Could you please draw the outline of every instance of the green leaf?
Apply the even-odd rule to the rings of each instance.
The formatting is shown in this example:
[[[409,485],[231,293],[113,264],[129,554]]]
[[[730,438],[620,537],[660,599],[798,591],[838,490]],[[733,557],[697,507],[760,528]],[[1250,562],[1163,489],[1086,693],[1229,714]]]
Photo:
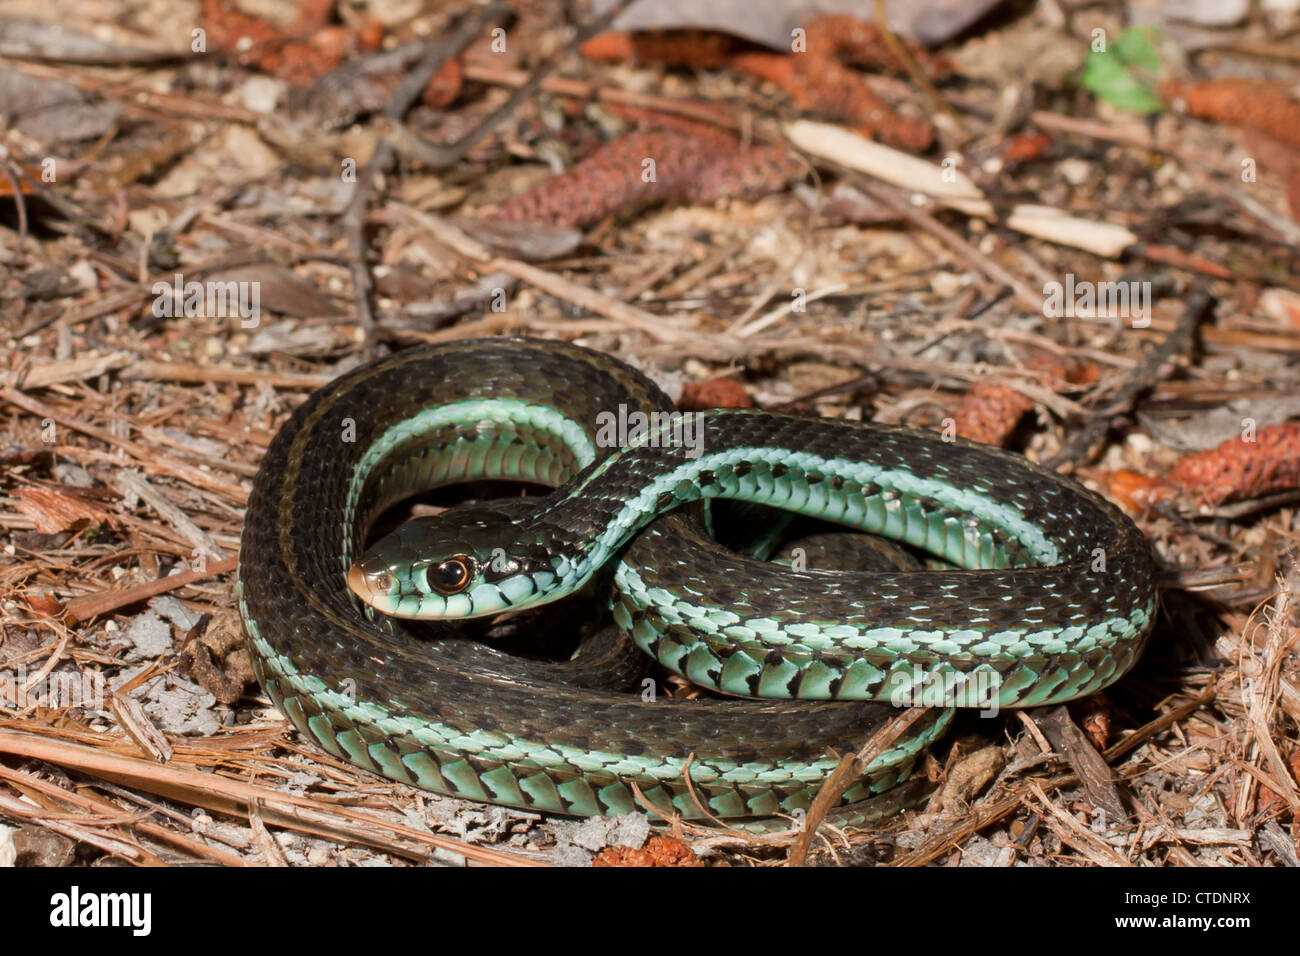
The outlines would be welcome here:
[[[1146,114],[1160,112],[1164,107],[1154,88],[1154,76],[1159,70],[1159,32],[1151,28],[1129,28],[1121,33],[1105,52],[1090,52],[1079,83],[1100,98],[1119,108]]]
[[[1159,50],[1160,35],[1158,31],[1149,27],[1131,27],[1122,32],[1115,42],[1114,51],[1124,65],[1154,74],[1160,69]]]

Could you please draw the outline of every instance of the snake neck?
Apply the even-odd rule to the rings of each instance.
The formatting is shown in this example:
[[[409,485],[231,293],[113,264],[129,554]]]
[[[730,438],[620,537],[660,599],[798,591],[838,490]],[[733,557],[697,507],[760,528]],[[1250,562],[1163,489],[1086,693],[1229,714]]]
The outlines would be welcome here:
[[[990,449],[928,437],[909,430],[874,424],[834,422],[729,409],[683,415],[639,435],[637,440],[584,470],[530,524],[529,533],[550,542],[560,561],[557,580],[578,587],[654,517],[701,498],[726,498],[760,504],[842,524],[930,551],[962,568],[999,568],[1050,565],[1086,557],[1090,546],[1115,545],[1089,536],[1081,529],[1097,530],[1096,522],[1079,522],[1069,508],[1060,477],[1019,461],[1016,478],[997,477],[986,467]],[[860,433],[846,442],[846,425]]]

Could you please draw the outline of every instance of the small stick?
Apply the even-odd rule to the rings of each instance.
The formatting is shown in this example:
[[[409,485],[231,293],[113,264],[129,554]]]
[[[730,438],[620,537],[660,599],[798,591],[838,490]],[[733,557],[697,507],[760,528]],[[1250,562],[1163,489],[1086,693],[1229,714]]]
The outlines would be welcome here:
[[[375,176],[388,167],[396,154],[393,145],[386,139],[380,142],[371,161],[356,183],[356,189],[342,219],[349,248],[352,253],[353,297],[359,321],[366,334],[368,344],[373,345],[376,335],[374,314],[370,304],[371,280],[365,261],[363,226],[364,215]],[[464,49],[485,24],[506,15],[510,9],[503,4],[485,6],[465,22],[447,42],[435,45],[407,79],[393,93],[383,111],[384,118],[398,124],[433,76],[449,58]],[[533,74],[526,83],[516,89],[505,102],[465,135],[452,143],[439,145],[427,144],[420,149],[420,158],[435,170],[444,170],[460,162],[471,149],[518,108],[558,66],[563,57],[556,56]],[[619,0],[606,13],[583,28],[568,46],[575,47],[609,25],[632,0]]]
[[[289,373],[269,372],[217,366],[202,366],[184,363],[149,360],[141,360],[128,363],[118,371],[118,377],[127,380],[178,382],[207,382],[244,385],[257,385],[265,383],[274,388],[315,390],[333,379],[333,375],[313,373]],[[33,376],[29,375],[26,381],[29,385]]]
[[[235,570],[238,560],[234,555],[218,561],[207,561],[205,571],[188,570],[120,590],[104,591],[83,595],[66,602],[65,615],[70,624],[91,619],[123,606],[133,604],[189,584]]]
[[[245,488],[222,480],[199,469],[159,454],[153,450],[145,450],[105,429],[100,428],[72,417],[9,386],[0,386],[0,399],[42,418],[48,418],[67,428],[95,438],[106,444],[123,449],[126,453],[150,466],[154,471],[181,479],[196,487],[215,492],[237,503],[244,503],[248,493]]]
[[[28,220],[25,201],[22,192],[22,186],[14,169],[7,159],[7,152],[0,153],[0,170],[4,175],[12,190],[18,221],[17,247],[20,251],[25,242],[28,234]]]
[[[542,85],[543,81],[559,66],[563,59],[563,55],[556,55],[531,75],[526,82],[514,90],[504,103],[458,140],[448,144],[426,144],[421,156],[437,171],[446,169],[461,161],[470,150],[507,118]],[[618,0],[603,14],[582,28],[566,46],[565,53],[579,46],[611,24],[633,0]],[[393,121],[401,118],[389,116]]]
[[[946,113],[962,135],[966,135],[955,109],[947,102],[888,24],[885,0],[875,0],[875,21],[881,37],[895,57],[903,66],[910,77],[921,89],[934,109]]]
[[[932,215],[913,207],[902,199],[891,189],[858,172],[849,172],[849,178],[857,187],[908,221],[935,236],[975,269],[1000,285],[1009,287],[1014,293],[1018,304],[1032,312],[1042,312],[1044,295],[1035,291],[1023,281],[982,253],[958,234],[941,223]]]
[[[1189,296],[1184,310],[1173,332],[1132,370],[1128,381],[1116,396],[1107,412],[1089,421],[1056,455],[1044,462],[1044,467],[1052,469],[1083,462],[1089,459],[1093,448],[1109,429],[1114,418],[1131,410],[1138,396],[1154,384],[1161,366],[1177,354],[1184,354],[1190,346],[1194,330],[1212,311],[1214,301],[1207,291],[1198,288]]]
[[[366,262],[366,248],[364,236],[364,217],[376,177],[388,168],[394,157],[393,146],[381,140],[368,164],[357,178],[354,191],[342,218],[343,229],[351,255],[350,267],[353,279],[353,298],[358,320],[366,335],[368,344],[374,344],[375,322],[370,297],[373,285]],[[407,77],[391,94],[383,110],[383,117],[398,122],[412,106],[430,80],[447,60],[461,52],[487,23],[504,16],[509,10],[502,3],[484,7],[465,19],[453,35],[445,41],[436,40],[431,43],[428,51]]]
[[[1129,752],[1152,737],[1170,728],[1176,723],[1200,709],[1204,705],[1215,699],[1218,690],[1211,683],[1200,695],[1177,706],[1168,712],[1149,722],[1104,751],[1102,755],[1108,764],[1112,764],[1120,757]]]
[[[568,99],[589,100],[639,108],[694,120],[738,133],[742,132],[748,119],[725,104],[679,99],[612,87],[601,87],[568,77],[550,77],[539,85],[543,91]],[[464,79],[491,85],[520,87],[529,82],[530,76],[526,71],[468,63],[463,68]],[[765,142],[782,142],[780,134],[768,124],[761,124],[755,131],[757,138]]]
[[[912,725],[926,713],[927,708],[913,707],[892,718],[871,737],[856,754],[846,754],[823,783],[805,817],[804,826],[792,846],[787,861],[788,866],[798,867],[804,865],[812,839],[830,809],[838,803],[846,790],[865,770],[870,761],[882,753]]]
[[[536,866],[541,864],[530,858],[421,831],[372,813],[306,796],[281,792],[218,773],[206,773],[180,765],[177,759],[166,765],[109,751],[104,747],[70,743],[31,733],[0,729],[0,753],[55,764],[75,773],[130,786],[177,801],[221,813],[238,814],[253,799],[261,801],[263,817],[272,825],[353,841],[412,856],[415,848],[396,841],[400,838],[418,846],[449,850],[474,862],[499,865]]]
[[[447,220],[412,208],[395,204],[403,214],[421,226],[436,240],[461,255],[481,264],[483,273],[504,272],[547,293],[644,332],[658,342],[674,343],[682,340],[673,319],[662,317],[528,263],[502,257],[494,258],[491,250]],[[446,331],[455,332],[457,337],[463,337],[463,326]]]
[[[116,477],[116,483],[122,491],[142,499],[188,543],[214,560],[222,560],[228,555],[176,505],[140,473],[123,468]]]

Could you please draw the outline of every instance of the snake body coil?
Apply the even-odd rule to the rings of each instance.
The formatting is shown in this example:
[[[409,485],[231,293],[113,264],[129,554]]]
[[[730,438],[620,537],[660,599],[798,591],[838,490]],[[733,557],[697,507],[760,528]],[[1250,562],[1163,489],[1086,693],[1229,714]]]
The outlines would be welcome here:
[[[1155,610],[1152,566],[1142,535],[1122,513],[1080,486],[1007,453],[900,428],[724,410],[701,414],[702,454],[647,440],[625,449],[600,447],[596,412],[617,409],[654,413],[672,409],[667,397],[642,375],[604,355],[557,342],[494,339],[411,350],[357,369],[315,393],[288,421],[269,447],[250,498],[240,556],[239,597],[258,680],[296,727],[331,753],[399,781],[469,799],[568,814],[616,813],[636,808],[635,786],[655,806],[687,816],[757,817],[806,807],[841,752],[863,743],[896,712],[871,700],[917,704],[922,686],[993,688],[975,703],[1011,706],[1071,699],[1114,681],[1136,660]],[[610,559],[616,562],[614,617],[638,645],[690,680],[735,696],[816,698],[820,701],[651,699],[592,686],[591,670],[624,659],[622,648],[593,642],[568,663],[529,662],[463,640],[417,638],[386,618],[364,613],[347,584],[366,528],[379,511],[421,489],[485,478],[509,478],[559,487],[539,504],[452,512],[431,525],[442,537],[429,559],[416,532],[399,531],[397,556],[365,576],[369,603],[408,616],[463,617],[570,594]],[[934,572],[798,572],[724,552],[705,533],[698,508],[677,507],[704,497],[728,497],[822,516],[929,551],[958,569]],[[845,799],[857,801],[898,781],[947,723],[952,709],[939,707],[875,760]],[[471,578],[444,560],[449,547]]]

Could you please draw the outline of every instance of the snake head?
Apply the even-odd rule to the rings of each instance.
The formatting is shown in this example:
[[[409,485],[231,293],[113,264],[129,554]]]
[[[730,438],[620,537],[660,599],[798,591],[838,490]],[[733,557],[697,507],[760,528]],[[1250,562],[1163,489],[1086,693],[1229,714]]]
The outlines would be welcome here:
[[[438,516],[414,518],[374,544],[348,572],[348,585],[366,604],[391,617],[419,620],[461,619],[496,614],[544,603],[558,580],[546,550],[537,544],[530,545],[527,527],[506,510],[478,506],[457,508]]]

